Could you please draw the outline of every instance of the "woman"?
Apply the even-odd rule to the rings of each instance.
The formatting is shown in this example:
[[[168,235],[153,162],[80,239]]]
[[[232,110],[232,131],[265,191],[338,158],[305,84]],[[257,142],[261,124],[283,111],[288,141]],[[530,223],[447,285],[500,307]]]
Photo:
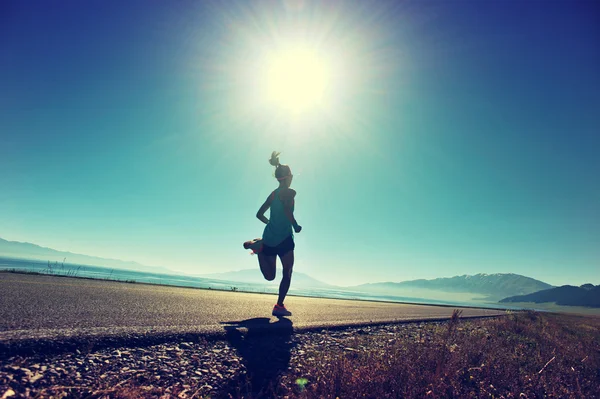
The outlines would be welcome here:
[[[244,248],[253,250],[258,256],[260,268],[265,279],[271,281],[275,279],[276,273],[276,260],[278,255],[283,267],[283,276],[279,288],[279,294],[277,302],[274,306],[272,314],[276,316],[292,316],[291,312],[286,309],[284,301],[290,286],[294,260],[294,250],[295,246],[292,229],[297,233],[301,232],[302,227],[298,225],[294,217],[294,200],[296,192],[290,187],[293,177],[289,166],[280,164],[278,152],[274,150],[269,161],[271,165],[275,166],[275,176],[279,183],[279,187],[272,192],[258,211],[256,215],[259,220],[266,224],[262,238],[244,242]],[[268,219],[263,215],[270,208],[270,218]]]

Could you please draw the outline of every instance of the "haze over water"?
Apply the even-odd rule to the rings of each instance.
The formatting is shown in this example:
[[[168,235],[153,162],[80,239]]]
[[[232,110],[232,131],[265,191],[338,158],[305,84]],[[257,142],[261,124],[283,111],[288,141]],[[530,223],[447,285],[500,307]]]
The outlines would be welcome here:
[[[5,258],[0,258],[0,270],[11,270],[59,276],[71,276],[98,279],[105,279],[133,283],[144,283],[218,290],[240,292],[268,293],[272,294],[277,293],[278,281],[272,282],[265,281],[261,284],[255,283],[225,280],[164,273],[153,273],[96,266],[66,264]],[[320,288],[316,287],[309,288],[305,285],[300,288],[290,287],[290,295],[308,296],[341,299],[353,299],[425,304],[469,306],[483,306],[491,308],[519,308],[511,305],[493,303],[489,301],[469,301],[467,297],[462,300],[444,300],[414,297],[407,297],[354,291],[343,287]],[[478,295],[472,294],[473,299]]]

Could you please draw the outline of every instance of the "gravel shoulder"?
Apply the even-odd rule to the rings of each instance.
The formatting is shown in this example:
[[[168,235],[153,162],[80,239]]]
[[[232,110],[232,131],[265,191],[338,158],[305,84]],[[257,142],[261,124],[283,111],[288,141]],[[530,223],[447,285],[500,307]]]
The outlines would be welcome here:
[[[288,372],[302,370],[307,354],[328,351],[372,351],[392,340],[408,339],[416,342],[427,339],[432,330],[428,326],[445,322],[415,322],[343,328],[332,328],[295,332],[291,320],[283,318],[273,323],[267,318],[257,318],[224,326],[225,335],[209,337],[195,335],[165,338],[165,342],[107,347],[87,350],[80,348],[50,355],[36,354],[6,357],[0,364],[0,397],[7,394],[16,397],[109,397],[130,390],[137,396],[174,398],[227,397],[243,386],[255,393],[265,392],[277,385],[287,384],[291,390],[296,382],[288,378]],[[368,337],[369,346],[355,347],[356,336]],[[478,328],[476,320],[464,324],[465,328]],[[267,328],[270,324],[278,324],[276,328]]]

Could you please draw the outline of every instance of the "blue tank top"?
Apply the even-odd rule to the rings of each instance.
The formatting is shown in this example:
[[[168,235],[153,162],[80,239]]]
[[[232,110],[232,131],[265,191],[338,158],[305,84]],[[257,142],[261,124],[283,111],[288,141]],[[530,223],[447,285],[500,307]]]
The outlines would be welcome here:
[[[263,243],[270,247],[274,247],[278,245],[291,235],[293,237],[292,223],[286,215],[283,202],[279,198],[280,187],[273,192],[273,199],[271,203],[269,223],[265,227],[263,234]],[[292,212],[294,209],[293,204],[292,206]]]

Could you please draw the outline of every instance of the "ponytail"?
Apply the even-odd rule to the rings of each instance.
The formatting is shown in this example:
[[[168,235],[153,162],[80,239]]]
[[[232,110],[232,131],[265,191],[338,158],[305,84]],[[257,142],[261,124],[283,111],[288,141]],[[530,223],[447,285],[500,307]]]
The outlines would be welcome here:
[[[279,158],[280,152],[274,151],[273,151],[270,158],[269,163],[277,168],[280,166]]]

